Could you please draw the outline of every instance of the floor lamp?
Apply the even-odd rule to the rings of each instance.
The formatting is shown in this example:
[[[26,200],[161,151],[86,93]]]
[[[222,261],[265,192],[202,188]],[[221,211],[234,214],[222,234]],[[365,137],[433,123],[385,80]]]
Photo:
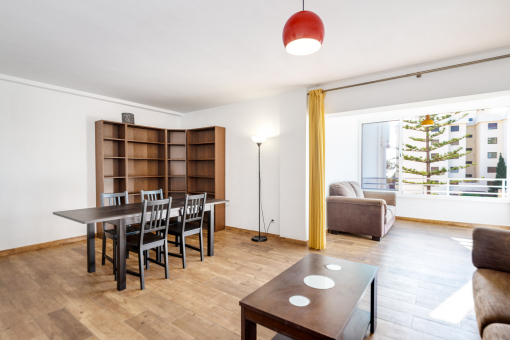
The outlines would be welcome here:
[[[261,136],[252,136],[251,138],[253,142],[257,144],[258,146],[258,159],[259,181],[259,235],[252,238],[252,241],[257,242],[262,242],[267,241],[267,237],[265,236],[261,236],[261,229],[260,231],[261,225],[261,183],[260,162],[260,147],[262,143],[266,141],[267,137]]]

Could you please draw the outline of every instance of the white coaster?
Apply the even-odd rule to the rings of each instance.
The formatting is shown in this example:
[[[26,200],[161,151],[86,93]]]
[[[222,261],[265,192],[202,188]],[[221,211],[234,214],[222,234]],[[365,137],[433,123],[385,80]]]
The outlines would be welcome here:
[[[312,275],[304,278],[304,283],[310,287],[317,289],[329,289],[335,286],[335,284],[333,280],[325,276],[316,275]]]

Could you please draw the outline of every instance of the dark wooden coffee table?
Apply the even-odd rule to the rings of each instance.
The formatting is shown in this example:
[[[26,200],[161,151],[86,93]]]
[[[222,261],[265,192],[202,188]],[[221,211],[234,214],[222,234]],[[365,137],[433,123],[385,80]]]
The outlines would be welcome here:
[[[324,339],[363,339],[369,325],[371,334],[375,332],[377,312],[377,267],[315,254],[310,254],[245,298],[240,302],[242,316],[241,323],[242,340],[256,340],[256,325],[260,324],[279,333],[274,339]],[[315,289],[308,286],[303,281],[305,277],[310,275],[321,275],[331,278],[335,283],[335,287],[328,289]],[[362,296],[370,284],[371,286],[371,312],[366,312],[357,308]],[[310,305],[303,307],[298,307],[290,304],[289,297],[299,295],[306,297],[310,300]],[[337,264],[343,268],[338,271],[329,270],[325,266],[329,264]]]

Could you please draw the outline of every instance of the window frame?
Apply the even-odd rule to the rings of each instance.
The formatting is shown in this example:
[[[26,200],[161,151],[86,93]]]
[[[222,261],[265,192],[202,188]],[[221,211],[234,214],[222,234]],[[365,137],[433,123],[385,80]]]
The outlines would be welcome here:
[[[358,182],[361,183],[362,177],[362,128],[363,124],[395,121],[399,121],[399,137],[398,137],[400,149],[399,150],[399,164],[403,164],[403,153],[402,149],[403,141],[403,120],[413,118],[419,115],[419,114],[399,114],[398,117],[394,114],[390,114],[384,118],[377,118],[371,117],[357,120],[358,128],[358,178]],[[499,198],[483,197],[485,198],[473,197],[455,196],[453,195],[443,196],[403,193],[403,176],[402,167],[399,167],[398,177],[399,175],[398,190],[378,190],[384,192],[392,192],[396,193],[398,197],[406,197],[413,198],[441,200],[442,199],[451,200],[482,201],[486,202],[490,201],[505,202],[510,202],[510,165],[507,169],[507,198]],[[509,159],[510,155],[510,135],[506,139],[507,145],[505,159]],[[506,124],[506,130],[510,134],[510,119],[508,119],[502,124]],[[471,133],[465,138],[473,138],[475,134]],[[473,153],[473,148],[465,148],[470,149]],[[464,111],[474,111],[472,110],[461,110]],[[488,137],[491,138],[496,138],[497,141],[497,137]]]
[[[498,137],[488,137],[488,143],[486,144],[491,145],[497,145],[498,143]],[[491,138],[492,139],[495,139],[495,143],[490,143]]]
[[[403,142],[401,130],[402,130],[403,119],[402,117],[398,119],[386,119],[376,120],[358,121],[358,139],[359,143],[358,144],[359,166],[358,183],[362,188],[363,174],[363,125],[366,124],[382,123],[389,122],[399,122],[399,137],[398,135],[399,151],[398,160],[399,164],[403,160],[402,153],[402,142]],[[374,189],[361,189],[364,190],[371,190],[389,192],[393,192],[398,194],[402,193],[401,192],[402,179],[401,181],[402,174],[402,168],[400,165],[398,168],[399,179],[398,184],[398,190]]]
[[[460,132],[460,125],[451,125],[450,128],[450,132]],[[457,130],[454,130],[454,128],[457,128]]]
[[[499,158],[497,156],[497,152],[487,152],[487,159],[495,159]],[[494,154],[495,157],[490,157],[491,154]]]
[[[488,123],[488,130],[497,130],[498,128],[498,124],[497,122],[495,123]],[[495,124],[495,127],[491,128],[491,124],[492,125]]]

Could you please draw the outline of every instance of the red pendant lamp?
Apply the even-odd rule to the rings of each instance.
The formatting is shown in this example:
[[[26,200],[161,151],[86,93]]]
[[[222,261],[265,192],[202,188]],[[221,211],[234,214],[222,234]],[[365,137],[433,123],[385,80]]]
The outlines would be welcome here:
[[[288,53],[295,55],[308,55],[314,53],[319,50],[324,39],[325,31],[324,25],[320,17],[316,14],[312,12],[304,10],[304,0],[303,1],[303,11],[297,12],[288,19],[283,30],[283,43]]]

